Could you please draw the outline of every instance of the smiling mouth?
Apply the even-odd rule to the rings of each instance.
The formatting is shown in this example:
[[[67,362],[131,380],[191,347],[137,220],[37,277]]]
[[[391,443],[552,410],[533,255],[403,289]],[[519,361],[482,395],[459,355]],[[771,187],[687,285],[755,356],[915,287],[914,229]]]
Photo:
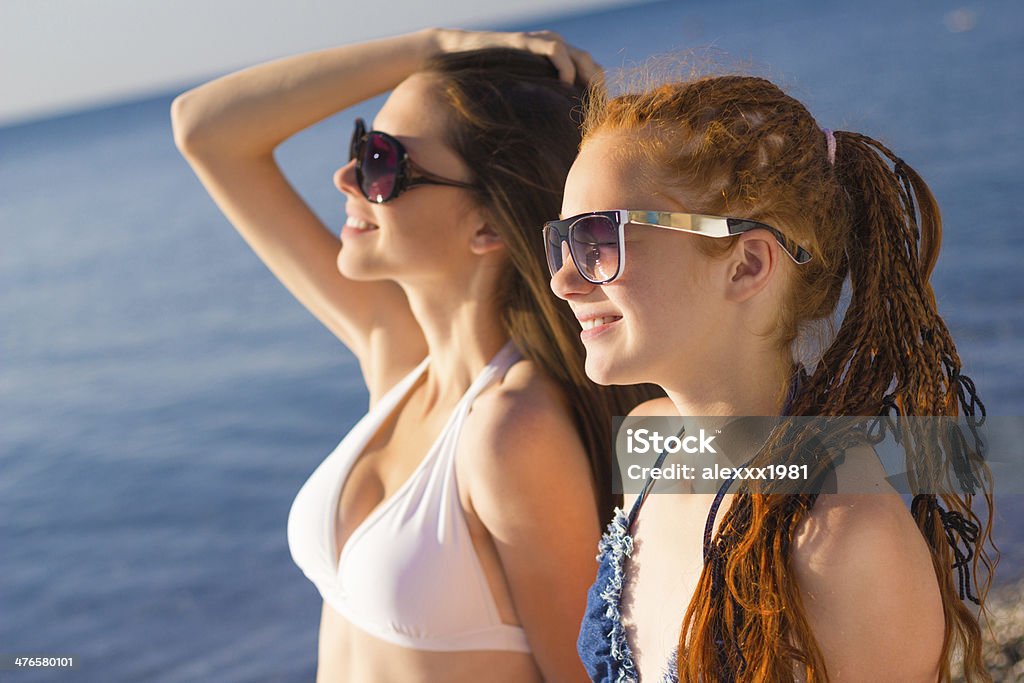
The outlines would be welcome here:
[[[604,317],[594,318],[580,321],[583,330],[589,330],[602,325],[608,324],[621,319],[621,316],[606,316]]]
[[[347,217],[345,224],[345,228],[350,228],[355,230],[367,232],[379,229],[379,226],[357,218],[351,217]]]

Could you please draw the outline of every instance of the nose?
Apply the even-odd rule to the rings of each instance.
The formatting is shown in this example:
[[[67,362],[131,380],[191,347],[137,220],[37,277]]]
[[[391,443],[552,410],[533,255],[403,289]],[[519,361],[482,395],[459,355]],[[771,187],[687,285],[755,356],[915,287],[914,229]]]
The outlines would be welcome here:
[[[362,196],[357,183],[355,169],[356,163],[354,159],[345,165],[336,170],[333,176],[333,181],[336,188],[344,194],[352,196]]]
[[[567,301],[574,297],[582,296],[592,291],[597,286],[585,279],[579,272],[570,254],[568,243],[562,241],[561,245],[562,264],[560,269],[552,275],[550,282],[550,288],[557,297]]]

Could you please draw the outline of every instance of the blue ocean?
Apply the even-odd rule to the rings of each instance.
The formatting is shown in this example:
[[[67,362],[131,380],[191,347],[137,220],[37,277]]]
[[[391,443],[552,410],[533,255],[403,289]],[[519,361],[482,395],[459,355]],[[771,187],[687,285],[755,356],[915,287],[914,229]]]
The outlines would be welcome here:
[[[291,560],[286,542],[286,518],[292,499],[306,478],[365,410],[368,398],[352,355],[286,292],[218,212],[171,142],[169,92],[161,97],[0,129],[0,653],[64,653],[81,658],[77,671],[0,671],[0,681],[252,682],[313,680],[321,598]],[[635,66],[651,55],[693,50],[695,61],[746,66],[777,81],[807,104],[823,127],[864,132],[886,142],[928,181],[944,211],[944,247],[933,279],[940,309],[991,415],[1024,415],[1021,357],[1024,352],[1024,233],[1020,211],[1011,200],[1024,194],[1024,4],[1010,0],[962,4],[951,2],[693,0],[646,4],[504,28],[555,29],[610,68]],[[332,230],[344,224],[343,199],[331,185],[331,173],[344,162],[353,117],[373,115],[379,99],[332,118],[288,140],[278,157],[291,180]],[[997,540],[1004,552],[998,582],[1020,577],[1024,552],[1024,503],[1019,496],[998,500]]]

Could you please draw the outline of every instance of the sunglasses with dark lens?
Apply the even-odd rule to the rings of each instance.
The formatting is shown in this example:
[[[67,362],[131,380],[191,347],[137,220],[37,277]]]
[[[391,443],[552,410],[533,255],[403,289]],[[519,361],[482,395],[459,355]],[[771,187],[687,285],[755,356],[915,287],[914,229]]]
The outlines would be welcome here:
[[[811,254],[773,227],[753,220],[659,211],[621,210],[609,210],[586,213],[555,221],[546,222],[543,229],[546,255],[550,272],[553,277],[563,266],[563,244],[567,244],[570,257],[581,276],[593,284],[607,284],[619,277],[625,267],[624,229],[627,224],[644,225],[712,237],[727,237],[758,229],[768,230],[796,264],[803,264],[811,260]]]
[[[404,146],[396,138],[379,131],[367,131],[364,120],[358,117],[355,121],[355,129],[350,143],[349,160],[354,160],[357,183],[363,196],[370,201],[381,204],[392,200],[410,188],[420,185],[439,185],[475,189],[475,185],[440,177],[426,171],[412,162]]]

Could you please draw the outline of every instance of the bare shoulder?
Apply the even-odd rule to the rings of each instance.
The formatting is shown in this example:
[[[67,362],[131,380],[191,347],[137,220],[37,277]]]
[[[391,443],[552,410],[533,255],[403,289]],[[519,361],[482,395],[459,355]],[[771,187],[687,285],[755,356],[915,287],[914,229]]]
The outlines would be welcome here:
[[[476,400],[464,426],[457,455],[457,465],[468,485],[471,502],[481,513],[500,496],[504,512],[511,512],[511,507],[528,506],[542,500],[556,500],[574,496],[574,491],[585,492],[585,499],[593,499],[593,486],[585,449],[570,412],[567,399],[558,384],[527,359],[511,366],[501,382],[485,391]],[[566,484],[581,481],[589,482],[587,486],[570,486]]]
[[[537,454],[576,450],[583,453],[583,446],[573,421],[567,399],[560,386],[531,361],[525,359],[513,364],[501,381],[481,394],[474,403],[464,426],[462,441],[466,444],[472,444],[482,457],[474,456],[479,465],[501,465],[496,459],[514,457],[519,464],[524,464]]]
[[[677,416],[678,412],[670,399],[664,396],[645,401],[639,404],[632,409],[629,414],[630,417],[667,416]]]
[[[567,399],[559,385],[528,360],[521,360],[510,368],[503,379],[478,396],[465,422],[456,459],[470,512],[485,530],[497,553],[519,621],[526,632],[537,663],[546,680],[566,681],[586,680],[574,648],[588,588],[594,577],[594,550],[600,536],[596,499],[585,448],[574,424]]]
[[[824,655],[830,672],[842,673],[833,680],[860,680],[899,673],[900,681],[935,680],[943,640],[944,618],[938,583],[927,545],[903,500],[896,493],[840,494],[820,494],[808,516],[799,524],[793,542],[792,565],[812,629]]]
[[[811,511],[798,527],[794,541],[793,556],[798,568],[814,571],[843,572],[864,571],[891,574],[896,567],[915,572],[896,578],[934,577],[930,556],[925,540],[911,515],[907,504],[883,479],[885,473],[870,445],[860,445],[847,450],[845,458],[836,470],[839,493],[819,495]]]
[[[824,571],[835,577],[837,572],[852,574],[864,571],[891,575],[895,566],[911,569],[927,569],[928,574],[933,573],[925,541],[902,499],[896,494],[841,494],[820,494],[810,513],[798,526],[793,545],[794,568],[818,576]],[[904,576],[892,580],[904,580]]]

